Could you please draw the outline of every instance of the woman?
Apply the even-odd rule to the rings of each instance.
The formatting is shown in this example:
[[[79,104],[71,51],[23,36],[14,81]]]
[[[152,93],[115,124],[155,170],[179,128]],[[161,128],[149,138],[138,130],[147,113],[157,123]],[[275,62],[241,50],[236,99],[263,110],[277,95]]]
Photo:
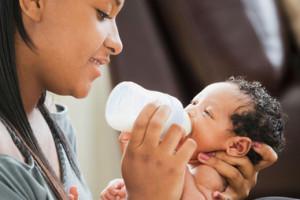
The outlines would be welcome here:
[[[124,4],[124,0],[0,0],[0,92],[1,96],[0,105],[0,131],[1,135],[0,146],[0,189],[1,197],[5,199],[69,199],[67,191],[72,184],[77,186],[80,198],[85,200],[92,199],[78,168],[76,156],[72,145],[73,137],[69,122],[61,114],[63,107],[54,107],[55,114],[49,114],[50,107],[45,105],[45,92],[49,91],[62,95],[70,95],[80,99],[87,96],[93,81],[102,74],[98,66],[109,63],[109,56],[119,54],[122,47],[115,21],[117,15]],[[122,165],[123,173],[130,199],[179,199],[181,194],[186,164],[195,148],[195,143],[191,139],[185,143],[174,156],[168,153],[178,141],[178,137],[173,137],[163,141],[157,149],[157,139],[160,132],[156,129],[162,124],[156,120],[166,115],[168,109],[150,104],[143,110],[134,127]],[[263,156],[264,161],[261,165],[253,167],[246,158],[243,162],[238,162],[221,154],[207,161],[208,165],[215,167],[221,174],[228,178],[230,184],[224,194],[220,194],[219,197],[237,199],[245,197],[255,182],[256,172],[274,162],[277,158],[272,151],[263,146],[257,150]],[[169,131],[176,135],[181,135],[181,129],[175,126]],[[139,176],[139,180],[130,175],[130,170],[134,170]],[[239,167],[239,171],[230,165],[235,165]],[[127,139],[121,139],[122,143],[126,143]],[[176,161],[177,168],[172,167]],[[149,159],[156,161],[154,165]]]

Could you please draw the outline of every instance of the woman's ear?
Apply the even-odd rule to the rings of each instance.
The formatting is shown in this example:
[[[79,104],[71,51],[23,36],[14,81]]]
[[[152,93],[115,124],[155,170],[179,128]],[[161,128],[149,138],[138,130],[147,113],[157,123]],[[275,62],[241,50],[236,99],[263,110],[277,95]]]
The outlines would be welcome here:
[[[24,14],[25,15],[30,19],[36,22],[39,22],[41,19],[42,15],[42,11],[44,7],[44,0],[19,0],[20,5],[21,9]]]
[[[236,136],[232,138],[231,143],[227,148],[226,151],[227,155],[238,157],[239,157],[243,156],[247,154],[251,148],[252,142],[250,138],[246,137],[244,137]]]

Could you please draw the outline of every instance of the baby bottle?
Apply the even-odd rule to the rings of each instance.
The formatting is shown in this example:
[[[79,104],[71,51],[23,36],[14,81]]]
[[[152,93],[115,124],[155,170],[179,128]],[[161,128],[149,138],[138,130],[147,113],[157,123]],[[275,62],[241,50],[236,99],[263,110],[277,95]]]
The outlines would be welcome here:
[[[132,82],[121,82],[113,89],[107,101],[105,113],[106,119],[109,125],[114,129],[120,131],[131,132],[135,121],[137,117],[141,111],[147,104],[158,100],[159,104],[163,105],[167,105],[171,108],[171,112],[167,121],[164,126],[163,131],[162,138],[171,125],[175,123],[181,125],[188,135],[191,131],[191,123],[190,119],[188,115],[184,110],[182,105],[180,101],[176,98],[167,94],[155,91],[148,90]]]

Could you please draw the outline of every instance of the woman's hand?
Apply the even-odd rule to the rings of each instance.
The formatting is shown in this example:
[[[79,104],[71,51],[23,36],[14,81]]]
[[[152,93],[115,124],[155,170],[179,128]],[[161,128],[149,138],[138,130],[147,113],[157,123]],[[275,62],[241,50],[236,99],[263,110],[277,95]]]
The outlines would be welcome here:
[[[238,157],[233,157],[227,156],[225,152],[216,152],[216,156],[204,156],[200,154],[198,158],[200,162],[208,165],[216,169],[220,174],[226,178],[229,184],[224,192],[214,191],[213,195],[216,199],[229,200],[233,200],[244,199],[248,196],[251,189],[256,185],[258,172],[263,169],[271,165],[277,161],[277,155],[273,149],[269,146],[265,144],[254,142],[253,148],[256,152],[262,156],[262,160],[258,164],[254,166],[248,158],[247,156],[236,158]]]
[[[129,200],[141,200],[148,199],[163,200],[170,199],[175,200],[180,199],[182,192],[186,166],[196,148],[196,143],[189,138],[176,153],[175,150],[184,133],[182,128],[178,125],[172,125],[163,140],[160,143],[161,132],[170,112],[169,108],[165,106],[157,106],[154,104],[148,104],[143,110],[138,117],[135,123],[126,149],[122,161],[122,173],[126,185],[128,197]]]

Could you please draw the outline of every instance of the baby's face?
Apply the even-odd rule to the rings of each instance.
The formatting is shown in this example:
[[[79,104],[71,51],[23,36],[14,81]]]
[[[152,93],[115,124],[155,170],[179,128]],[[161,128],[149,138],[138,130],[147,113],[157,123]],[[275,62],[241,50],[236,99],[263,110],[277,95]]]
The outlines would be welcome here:
[[[233,126],[230,117],[235,111],[239,106],[243,105],[246,101],[245,96],[241,93],[239,89],[236,85],[229,83],[222,82],[220,83],[215,83],[208,86],[197,95],[185,109],[188,113],[191,119],[192,123],[192,132],[188,137],[192,138],[196,141],[197,145],[197,149],[193,155],[192,159],[197,159],[198,152],[207,152],[221,150],[225,150],[231,142],[230,140],[234,135],[233,131]]]

